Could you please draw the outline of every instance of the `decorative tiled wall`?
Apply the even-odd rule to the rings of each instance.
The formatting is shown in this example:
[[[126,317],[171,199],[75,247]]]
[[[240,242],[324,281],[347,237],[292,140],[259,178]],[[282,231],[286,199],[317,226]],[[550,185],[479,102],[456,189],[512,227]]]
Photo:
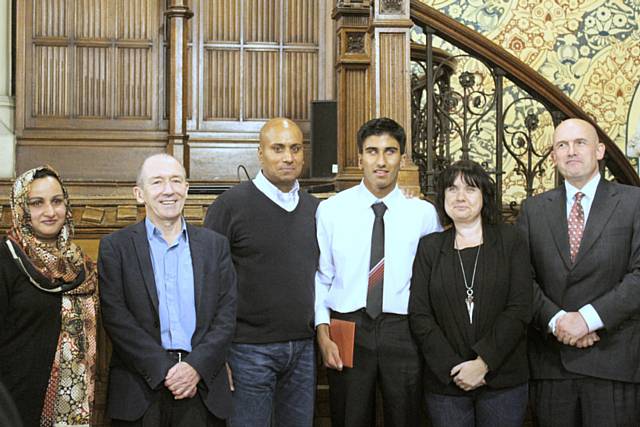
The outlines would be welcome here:
[[[554,83],[595,119],[626,154],[634,158],[640,155],[640,0],[420,0],[481,33],[509,51]]]

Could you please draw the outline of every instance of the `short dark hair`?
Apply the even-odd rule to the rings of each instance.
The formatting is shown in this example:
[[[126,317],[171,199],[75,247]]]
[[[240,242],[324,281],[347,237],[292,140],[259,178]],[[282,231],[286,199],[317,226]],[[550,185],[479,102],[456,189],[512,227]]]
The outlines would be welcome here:
[[[436,203],[436,207],[442,226],[454,223],[446,212],[445,207],[445,190],[452,186],[457,177],[461,176],[462,180],[468,185],[480,189],[483,201],[483,206],[481,210],[481,216],[483,223],[496,224],[498,217],[498,211],[495,196],[495,184],[493,180],[480,164],[471,160],[460,160],[453,163],[440,173],[437,179],[436,188],[437,188]]]
[[[377,136],[386,134],[394,138],[399,143],[401,155],[405,153],[406,135],[402,126],[392,119],[385,117],[370,120],[363,124],[360,128],[357,135],[357,144],[359,153],[363,153],[363,146],[364,142],[368,137],[373,135]]]

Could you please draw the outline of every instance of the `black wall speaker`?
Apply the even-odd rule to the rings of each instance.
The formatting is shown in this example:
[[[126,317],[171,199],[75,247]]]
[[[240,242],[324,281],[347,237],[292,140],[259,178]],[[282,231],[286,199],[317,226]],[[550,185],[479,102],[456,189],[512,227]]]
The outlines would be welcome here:
[[[337,101],[312,101],[311,112],[311,177],[331,177],[335,174],[332,170],[333,165],[337,163]]]

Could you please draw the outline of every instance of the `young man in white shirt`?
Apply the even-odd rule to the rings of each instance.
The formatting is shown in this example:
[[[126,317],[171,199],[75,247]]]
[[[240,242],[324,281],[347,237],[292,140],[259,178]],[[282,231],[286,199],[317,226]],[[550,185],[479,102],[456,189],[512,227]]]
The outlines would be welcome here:
[[[358,132],[359,165],[363,172],[363,180],[359,185],[340,193],[321,203],[316,213],[317,231],[320,257],[316,280],[315,320],[318,343],[329,377],[332,426],[374,426],[376,385],[380,386],[383,398],[385,426],[421,426],[422,366],[418,350],[410,334],[407,313],[412,265],[418,242],[422,236],[441,229],[434,206],[425,201],[405,198],[397,186],[398,174],[405,160],[405,132],[399,124],[389,118],[378,118],[365,123]],[[336,344],[331,340],[329,323],[331,318],[356,322],[353,368],[344,367]]]

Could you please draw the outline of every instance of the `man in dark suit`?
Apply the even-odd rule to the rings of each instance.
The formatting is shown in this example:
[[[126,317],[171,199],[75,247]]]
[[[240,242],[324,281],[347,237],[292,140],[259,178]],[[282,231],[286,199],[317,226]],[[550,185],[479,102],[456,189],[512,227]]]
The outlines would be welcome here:
[[[554,134],[552,159],[565,181],[560,187],[524,201],[518,222],[527,237],[535,276],[534,291],[534,321],[530,334],[529,355],[532,378],[531,385],[532,405],[539,425],[578,426],[640,425],[640,267],[640,189],[606,181],[600,176],[598,161],[603,158],[605,149],[592,125],[584,120],[570,119],[559,124]]]
[[[101,241],[98,262],[103,322],[113,344],[108,399],[108,415],[113,419],[112,426],[222,426],[231,410],[231,394],[225,364],[226,355],[235,329],[236,279],[226,238],[212,231],[187,224],[182,215],[188,188],[184,169],[176,159],[165,154],[148,157],[141,168],[134,191],[137,200],[146,206],[146,220],[109,235]]]

